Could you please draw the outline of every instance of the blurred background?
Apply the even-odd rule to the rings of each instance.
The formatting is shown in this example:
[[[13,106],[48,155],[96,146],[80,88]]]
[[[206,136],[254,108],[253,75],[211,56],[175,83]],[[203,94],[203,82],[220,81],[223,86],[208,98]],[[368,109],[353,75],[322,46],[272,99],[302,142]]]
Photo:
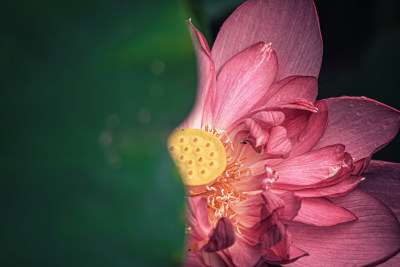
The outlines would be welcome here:
[[[196,70],[194,54],[185,19],[192,18],[195,25],[204,32],[211,46],[223,21],[242,1],[235,0],[105,1],[93,0],[65,1],[2,1],[0,5],[0,108],[2,119],[0,151],[0,222],[0,266],[179,266],[183,254],[184,222],[183,189],[165,147],[165,141],[169,133],[190,111],[196,91]],[[366,96],[400,109],[399,90],[400,2],[396,0],[317,1],[317,5],[324,42],[324,56],[320,78],[320,98],[345,95]],[[398,138],[387,147],[375,154],[375,159],[398,161],[400,143]]]

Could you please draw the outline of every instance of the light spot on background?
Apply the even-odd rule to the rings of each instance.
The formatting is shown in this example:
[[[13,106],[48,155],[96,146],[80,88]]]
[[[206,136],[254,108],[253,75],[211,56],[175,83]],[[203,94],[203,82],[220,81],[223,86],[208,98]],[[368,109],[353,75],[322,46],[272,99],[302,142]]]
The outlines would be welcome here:
[[[151,64],[151,69],[153,73],[158,75],[163,73],[165,70],[165,63],[163,61],[159,60],[154,60]]]
[[[105,129],[101,131],[99,137],[99,142],[101,147],[105,148],[111,145],[111,144],[113,140],[112,132],[107,129]]]
[[[142,124],[145,124],[150,122],[151,120],[151,115],[150,111],[146,108],[143,108],[139,110],[137,114],[137,121]]]

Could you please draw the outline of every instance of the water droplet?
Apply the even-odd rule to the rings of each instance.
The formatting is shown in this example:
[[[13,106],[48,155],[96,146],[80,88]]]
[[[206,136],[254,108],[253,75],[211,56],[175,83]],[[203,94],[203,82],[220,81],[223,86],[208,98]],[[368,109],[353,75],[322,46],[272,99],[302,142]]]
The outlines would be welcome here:
[[[306,139],[307,132],[306,131],[302,131],[299,136],[298,139],[301,143],[302,142]]]

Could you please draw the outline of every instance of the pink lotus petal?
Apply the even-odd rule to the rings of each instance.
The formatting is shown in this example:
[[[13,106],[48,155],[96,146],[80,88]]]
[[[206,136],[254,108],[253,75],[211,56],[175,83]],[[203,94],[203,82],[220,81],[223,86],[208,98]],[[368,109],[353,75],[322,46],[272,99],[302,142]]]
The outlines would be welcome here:
[[[241,225],[248,229],[253,229],[260,221],[259,213],[257,216],[250,216],[241,214],[237,214],[235,218],[235,219],[237,218]],[[262,212],[259,209],[260,213]],[[258,239],[258,236],[257,237]]]
[[[352,172],[353,175],[360,175],[364,170],[367,166],[370,160],[369,158],[364,158],[359,160],[355,162],[354,163],[354,170]]]
[[[265,249],[265,252],[268,256],[267,262],[271,264],[275,264],[279,265],[289,263],[301,257],[308,255],[307,252],[293,246],[292,245],[290,232],[286,229],[286,233],[284,238],[275,246],[274,247]]]
[[[235,212],[241,215],[251,216],[256,217],[262,217],[262,218],[270,216],[273,212],[275,210],[279,208],[283,208],[284,203],[282,199],[277,195],[267,192],[269,191],[264,191],[264,192],[251,196],[237,204],[232,204],[231,207]]]
[[[357,221],[345,223],[330,227],[321,227],[299,223],[290,223],[289,228],[292,235],[293,245],[308,252],[311,255],[302,258],[287,266],[361,266],[377,264],[391,256],[399,250],[400,244],[400,228],[398,220],[390,209],[377,198],[367,193],[356,190],[347,195],[333,200],[337,204],[351,211],[358,217]]]
[[[238,190],[247,192],[251,191],[262,190],[261,184],[264,179],[266,178],[266,175],[265,174],[261,174],[259,175],[253,176],[247,179],[239,181],[233,181],[232,183],[235,187]]]
[[[327,186],[323,187],[310,188],[301,190],[298,190],[294,191],[297,196],[304,197],[323,197],[321,196],[337,197],[341,196],[350,192],[362,181],[362,177],[353,175],[349,175],[348,177],[339,182],[332,185]]]
[[[207,266],[203,259],[202,255],[200,255],[200,253],[191,252],[187,252],[186,254],[185,252],[185,258],[183,262],[183,266],[186,267],[205,267]]]
[[[268,132],[263,129],[259,124],[252,119],[247,119],[246,118],[245,123],[247,127],[250,131],[250,135],[256,140],[256,146],[264,146],[267,144],[269,137],[269,136]]]
[[[289,83],[291,83],[291,82],[299,77],[304,77],[302,76],[290,76],[275,82],[271,85],[265,93],[265,95],[261,98],[256,106],[257,106],[261,107],[258,109],[262,109],[264,107],[266,107],[266,102],[278,91]],[[279,66],[279,61],[278,64]]]
[[[266,150],[267,154],[280,155],[287,155],[290,151],[292,146],[290,141],[287,137],[287,132],[285,128],[281,126],[275,126],[277,127],[273,127],[270,133],[270,138],[267,145]]]
[[[254,196],[251,196],[248,198],[242,201],[237,204],[233,204],[231,205],[231,209],[235,211],[237,214],[256,217],[259,217],[261,213],[261,209],[265,202],[261,195],[262,194],[258,194]]]
[[[217,253],[211,253],[203,252],[202,254],[204,262],[206,263],[206,266],[220,267],[224,267],[228,266],[224,261],[224,259]]]
[[[234,245],[233,245],[227,249],[234,266],[240,267],[244,267],[253,266],[258,262],[262,255],[262,249],[260,245],[257,245],[253,246],[249,244],[245,241],[239,236],[236,241]]]
[[[389,267],[400,266],[400,253],[397,254],[397,255],[391,258],[387,261],[383,262],[384,263],[379,264],[379,267]]]
[[[194,197],[186,197],[186,201],[187,211],[186,216],[188,225],[192,228],[190,243],[196,243],[201,241],[207,237],[212,228],[212,226],[209,220],[208,214],[208,210],[207,201],[201,196]]]
[[[261,234],[259,240],[263,248],[269,248],[274,246],[280,242],[284,237],[286,232],[286,228],[285,227],[282,223],[278,222],[278,223],[269,228],[269,229]]]
[[[324,198],[302,198],[302,202],[301,207],[293,221],[301,222],[306,224],[310,224],[318,226],[331,226],[346,222],[357,220],[357,218],[354,214],[347,210],[333,203],[329,200]]]
[[[318,101],[315,106],[318,108],[318,112],[310,114],[307,125],[300,133],[291,140],[293,147],[289,156],[289,157],[293,157],[301,155],[310,151],[320,139],[323,135],[327,126],[328,122],[328,108],[324,101]]]
[[[345,165],[345,154],[343,145],[335,145],[322,148],[297,157],[285,160],[272,168],[279,173],[279,179],[273,184],[273,188],[280,189],[301,189],[333,177],[340,172],[341,168]]]
[[[275,77],[277,69],[277,60],[275,52],[271,48],[271,46],[264,43],[258,43],[243,51],[231,59],[226,63],[217,77],[217,90],[214,101],[213,106],[218,108],[214,113],[213,122],[213,126],[222,129],[226,129],[237,119],[249,113],[256,102],[261,98],[265,91],[271,84]]]
[[[283,112],[279,111],[275,111],[271,110],[273,111],[262,111],[256,114],[251,118],[256,119],[257,119],[262,121],[272,126],[277,126],[283,123],[285,119],[285,115]]]
[[[213,232],[210,236],[208,243],[201,249],[205,252],[215,252],[230,247],[235,241],[235,233],[232,224],[228,218],[224,217],[222,217],[218,222]]]
[[[292,109],[284,109],[283,111],[285,115],[285,120],[284,122],[281,126],[285,127],[287,131],[287,136],[290,140],[291,139],[295,137],[298,138],[299,134],[307,127],[309,116],[310,118],[310,112],[304,110]]]
[[[273,107],[271,106],[279,106],[280,104],[290,102],[295,99],[305,99],[312,103],[314,103],[316,99],[318,92],[318,81],[315,77],[301,76],[294,76],[290,81],[286,83],[277,90],[272,96],[267,99],[262,99],[261,102],[265,102],[265,106]]]
[[[216,64],[217,73],[221,70],[222,66],[231,58],[243,50],[258,42],[271,43],[277,53],[279,61],[279,68],[276,80],[294,75],[311,76],[318,76],[322,58],[322,39],[320,33],[318,19],[313,1],[309,0],[272,0],[268,1],[258,0],[249,0],[239,7],[235,11],[225,22],[222,26],[212,49],[212,54]]]
[[[296,99],[291,99],[285,102],[278,103],[280,104],[275,107],[277,107],[282,108],[304,110],[312,112],[317,112],[317,110],[313,103],[306,99],[302,98],[298,98]]]
[[[300,258],[308,255],[308,253],[303,250],[300,249],[293,246],[290,246],[288,250],[289,251],[288,256],[286,260],[283,260],[276,255],[272,255],[276,257],[272,257],[267,260],[269,261],[261,260],[258,264],[260,265],[256,265],[257,267],[260,266],[266,267],[271,266],[270,264],[272,264],[276,265],[285,264],[285,265],[294,261]],[[269,263],[268,265],[267,262]],[[264,266],[263,264],[264,262]]]
[[[284,210],[281,216],[282,221],[283,220],[292,220],[297,214],[301,206],[301,198],[293,194],[294,193],[289,191],[278,195],[283,200],[284,204]]]
[[[358,189],[371,193],[381,198],[395,213],[400,220],[400,163],[395,163],[379,161],[372,160],[367,169],[362,175],[366,178],[358,187]]]
[[[370,99],[354,97],[341,97],[339,98],[331,98],[325,100],[329,109],[329,122],[325,133],[319,142],[316,144],[315,149],[323,147],[328,145],[340,143],[346,145],[346,151],[350,153],[356,160],[369,157],[388,143],[396,136],[400,126],[400,113],[396,110],[378,102]]]
[[[207,42],[201,32],[194,27],[190,20],[187,21],[192,38],[197,60],[197,66],[198,74],[197,72],[198,81],[196,103],[195,101],[194,107],[187,119],[181,124],[179,128],[196,128],[201,129],[203,120],[210,121],[211,117],[211,108],[210,104],[213,99],[209,99],[216,90],[216,78],[214,62],[211,55]]]

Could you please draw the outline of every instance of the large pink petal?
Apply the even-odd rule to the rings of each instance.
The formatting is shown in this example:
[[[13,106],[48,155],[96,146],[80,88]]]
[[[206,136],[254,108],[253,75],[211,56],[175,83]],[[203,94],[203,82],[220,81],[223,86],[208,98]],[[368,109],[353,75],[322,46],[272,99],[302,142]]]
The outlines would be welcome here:
[[[316,184],[333,177],[340,172],[342,168],[347,167],[345,162],[346,156],[343,145],[334,145],[322,148],[294,158],[288,159],[272,167],[272,169],[278,172],[279,176],[278,180],[273,184],[273,188],[280,189],[301,189],[310,185]]]
[[[352,221],[356,220],[357,218],[354,214],[324,198],[302,198],[301,207],[297,215],[293,220],[295,221],[318,226],[330,226],[345,222]]]
[[[258,42],[271,43],[278,56],[279,62],[279,68],[276,81],[292,75],[313,76],[317,77],[319,73],[322,57],[322,40],[319,28],[319,24],[314,4],[312,0],[272,0],[268,1],[260,0],[249,0],[238,8],[235,11],[223,24],[212,49],[212,54],[216,64],[217,73],[221,70],[222,66],[231,58],[243,50]]]
[[[346,145],[346,150],[357,160],[368,157],[383,147],[395,137],[400,127],[400,115],[399,111],[373,100],[364,98],[354,97],[341,97],[337,98],[325,99],[329,109],[329,122],[325,133],[319,142],[316,144],[315,149],[330,145],[340,143]]]
[[[213,104],[216,108],[213,121],[213,126],[222,129],[226,129],[232,123],[239,118],[247,114],[262,96],[273,81],[275,77],[277,69],[277,60],[275,52],[272,50],[270,45],[263,43],[257,43],[237,55],[227,62],[218,75],[217,80],[217,90]]]
[[[196,101],[193,109],[188,117],[180,126],[180,128],[201,128],[203,124],[211,121],[211,106],[206,104],[211,102],[212,94],[215,93],[216,83],[216,76],[214,63],[206,40],[200,31],[197,30],[193,25],[189,19],[187,22],[191,35],[196,54],[197,62],[197,72],[198,80]]]
[[[357,221],[345,223],[329,227],[321,227],[292,222],[289,225],[289,230],[292,234],[293,245],[308,252],[310,256],[301,258],[288,266],[364,266],[368,264],[376,264],[394,255],[400,249],[400,228],[399,221],[390,209],[377,198],[367,193],[356,190],[345,196],[332,200],[337,204],[351,211],[358,217]]]
[[[397,254],[397,255],[392,258],[391,258],[387,261],[386,261],[378,266],[383,267],[389,267],[400,266],[400,253]]]
[[[186,197],[186,216],[188,225],[191,227],[191,238],[190,242],[195,243],[201,241],[207,237],[212,228],[211,222],[209,220],[208,214],[207,201],[201,196],[194,197]]]
[[[380,161],[371,161],[369,165],[365,171],[362,175],[366,178],[357,188],[370,193],[371,193],[381,198],[396,214],[400,221],[400,163],[395,163]]]
[[[320,197],[324,196],[335,197],[341,196],[348,193],[354,189],[362,180],[362,176],[348,175],[349,176],[339,182],[332,185],[321,187],[302,189],[304,190],[298,190],[294,191],[297,196],[304,197]]]
[[[311,102],[314,103],[316,99],[318,92],[318,81],[315,77],[303,76],[294,76],[290,81],[286,83],[282,86],[271,96],[266,99],[261,100],[265,107],[269,107],[278,106],[282,104],[282,103],[286,103],[299,98],[306,99]]]

